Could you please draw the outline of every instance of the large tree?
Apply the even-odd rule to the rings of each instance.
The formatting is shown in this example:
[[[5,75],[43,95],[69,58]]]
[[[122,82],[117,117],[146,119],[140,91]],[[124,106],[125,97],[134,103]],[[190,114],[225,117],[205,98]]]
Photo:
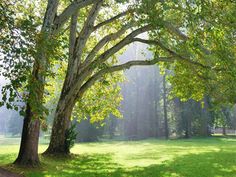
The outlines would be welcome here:
[[[57,39],[65,23],[77,10],[90,4],[95,1],[89,0],[75,0],[70,4],[60,13],[58,12],[59,0],[48,0],[46,7],[44,1],[39,1],[35,2],[35,5],[28,1],[24,1],[25,5],[35,12],[35,14],[30,15],[29,10],[27,16],[30,19],[23,19],[23,21],[27,23],[22,23],[22,17],[19,12],[23,13],[28,10],[22,7],[22,2],[6,1],[1,2],[1,23],[3,24],[1,30],[1,35],[3,46],[0,51],[3,53],[3,63],[6,65],[2,67],[9,71],[9,74],[5,74],[4,76],[10,79],[11,83],[9,88],[11,94],[8,101],[5,95],[5,102],[10,108],[11,97],[17,96],[13,89],[16,89],[20,87],[20,83],[24,81],[25,77],[19,77],[15,71],[20,68],[24,67],[22,60],[25,60],[29,54],[32,62],[32,71],[28,78],[27,90],[28,94],[24,101],[26,101],[24,121],[20,149],[18,156],[14,164],[27,165],[39,165],[38,148],[38,143],[40,127],[40,120],[44,118],[46,110],[43,105],[44,99],[45,78],[50,67],[50,59],[54,53],[53,50],[55,46],[53,42]],[[32,31],[23,30],[25,26],[31,26],[34,24],[29,24],[30,20],[40,14],[36,9],[42,5],[45,9],[44,18],[41,24],[36,27],[41,28],[38,32],[37,37],[28,35],[25,31],[32,35]],[[11,71],[12,63],[16,63],[14,59],[19,58],[19,62]],[[29,49],[30,44],[35,46],[33,51],[26,51],[23,49]],[[30,37],[35,40],[30,42]]]
[[[57,107],[54,119],[50,144],[45,154],[69,153],[69,149],[65,147],[66,132],[69,127],[72,112],[76,102],[83,99],[83,95],[95,82],[100,80],[104,75],[108,75],[114,72],[130,68],[135,65],[152,65],[159,62],[174,62],[175,67],[181,66],[195,73],[193,79],[200,78],[204,75],[214,74],[225,69],[224,65],[218,66],[219,62],[227,63],[227,67],[234,62],[235,53],[230,47],[235,42],[230,38],[234,36],[232,23],[219,22],[223,14],[222,7],[228,8],[229,10],[225,18],[235,22],[233,18],[233,2],[214,2],[196,1],[192,2],[172,1],[163,1],[145,0],[132,2],[125,1],[120,5],[115,1],[107,1],[99,0],[94,2],[84,16],[84,23],[78,23],[79,11],[71,16],[69,58],[67,72],[59,101]],[[142,42],[153,46],[152,49],[155,53],[154,59],[150,60],[134,60],[121,64],[116,64],[112,58],[115,54],[125,47],[134,42]],[[139,37],[139,35],[149,33],[149,39]],[[212,9],[216,9],[217,13],[212,13]],[[219,53],[224,51],[224,58]],[[106,12],[105,20],[102,18]],[[225,35],[215,34],[219,32]],[[224,38],[224,42],[218,40]],[[233,72],[234,67],[230,66]],[[91,44],[94,46],[90,49]],[[228,62],[231,58],[233,61]],[[221,47],[226,44],[224,48]],[[230,72],[228,75],[232,76]]]

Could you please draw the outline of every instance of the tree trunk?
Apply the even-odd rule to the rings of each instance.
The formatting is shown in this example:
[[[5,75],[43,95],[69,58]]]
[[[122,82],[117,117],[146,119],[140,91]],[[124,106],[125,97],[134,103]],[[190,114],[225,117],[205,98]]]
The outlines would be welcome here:
[[[191,121],[189,117],[186,119],[187,123],[186,121],[186,126],[185,129],[186,127],[185,132],[185,138],[190,138],[191,136]]]
[[[45,74],[48,63],[46,54],[45,49],[40,46],[45,44],[38,43],[37,54],[33,57],[35,57],[32,74],[32,79],[28,81],[32,86],[29,91],[29,101],[27,102],[26,113],[23,124],[22,134],[20,148],[18,156],[14,163],[14,164],[26,166],[38,166],[39,164],[38,150],[38,146],[40,127],[40,122],[39,118],[41,117],[41,113],[37,111],[32,111],[36,109],[32,107],[32,104],[39,106],[43,106],[43,98],[45,82]],[[41,31],[43,37],[44,37],[43,41],[50,40],[53,32],[53,22],[55,18],[59,0],[48,0],[47,8],[45,14],[43,23]],[[36,87],[32,85],[38,85]]]
[[[166,96],[167,92],[166,85],[166,73],[163,77],[163,104],[164,116],[164,120],[165,134],[165,138],[168,139],[169,137],[169,131],[168,122],[167,107],[167,100]]]
[[[225,137],[226,133],[226,125],[224,123],[222,130],[222,133]]]
[[[49,147],[47,149],[44,153],[45,155],[56,154],[60,154],[65,155],[70,153],[70,152],[65,143],[66,137],[66,132],[70,126],[71,120],[71,116],[73,108],[75,104],[75,99],[73,98],[69,99],[68,103],[67,101],[66,103],[63,97],[61,97],[58,103],[57,108],[55,114],[50,141]]]
[[[14,164],[26,166],[38,166],[39,164],[38,150],[38,146],[40,127],[40,121],[37,119],[34,120],[33,117],[33,113],[32,115],[31,109],[29,105],[27,105],[26,115],[25,116],[23,124],[22,135],[21,139],[20,150],[17,158],[14,163]]]

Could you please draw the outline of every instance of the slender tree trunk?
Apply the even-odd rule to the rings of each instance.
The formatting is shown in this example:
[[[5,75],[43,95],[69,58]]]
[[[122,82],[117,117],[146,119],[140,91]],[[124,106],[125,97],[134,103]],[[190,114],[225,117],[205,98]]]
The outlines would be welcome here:
[[[28,104],[27,107],[26,114],[24,119],[22,133],[20,149],[18,156],[14,163],[14,164],[28,166],[37,166],[39,165],[38,148],[39,133],[40,127],[40,121],[37,119],[33,120],[32,117],[33,117],[30,106]]]
[[[186,124],[185,137],[186,138],[190,138],[191,136],[191,122],[190,118],[187,118],[186,121],[187,121]]]
[[[224,123],[222,130],[222,133],[225,137],[226,133],[226,125]]]
[[[165,138],[168,139],[169,137],[169,130],[168,123],[167,108],[167,104],[166,93],[167,95],[166,91],[167,93],[166,89],[167,91],[166,86],[166,73],[163,77],[163,104],[164,116],[164,120],[165,134]]]

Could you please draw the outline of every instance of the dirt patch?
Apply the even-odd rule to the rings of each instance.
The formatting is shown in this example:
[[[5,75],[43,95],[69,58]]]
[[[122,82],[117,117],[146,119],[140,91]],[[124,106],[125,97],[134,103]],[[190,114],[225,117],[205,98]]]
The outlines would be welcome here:
[[[0,167],[0,177],[23,177],[25,176],[12,172],[7,170]]]

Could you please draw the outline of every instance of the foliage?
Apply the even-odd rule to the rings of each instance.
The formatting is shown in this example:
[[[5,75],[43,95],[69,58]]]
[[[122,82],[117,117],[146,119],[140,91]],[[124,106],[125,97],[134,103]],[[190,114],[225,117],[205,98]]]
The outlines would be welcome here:
[[[76,124],[72,124],[69,129],[66,130],[65,137],[66,137],[65,140],[65,147],[66,145],[65,149],[68,151],[66,152],[70,152],[70,149],[74,146],[77,134],[76,129]]]
[[[3,1],[0,6],[1,16],[1,30],[0,36],[1,46],[0,50],[1,54],[0,61],[0,74],[10,81],[6,86],[2,87],[2,101],[0,104],[1,105],[7,104],[6,105],[8,109],[13,109],[18,110],[18,106],[17,102],[21,102],[22,100],[21,98],[25,96],[24,93],[20,96],[19,91],[28,79],[32,65],[33,55],[35,51],[35,39],[37,24],[34,17],[29,14],[23,17],[19,15],[20,11],[20,6],[15,5],[10,1]]]
[[[83,98],[84,99],[79,100],[74,110],[75,110],[75,114],[77,118],[81,119],[85,118],[90,117],[90,120],[92,123],[97,122],[103,123],[104,118],[106,118],[111,114],[112,114],[117,117],[121,117],[121,115],[118,109],[119,106],[122,99],[122,97],[120,94],[120,86],[117,84],[122,81],[122,75],[118,73],[119,74],[112,74],[102,78],[99,82],[95,83],[85,94]]]
[[[22,116],[24,113],[25,106],[24,102],[28,102],[31,106],[32,110],[39,115],[42,119],[48,112],[47,108],[42,105],[43,103],[38,102],[37,93],[35,90],[45,83],[36,82],[32,76],[33,62],[38,60],[40,51],[44,50],[44,55],[47,55],[48,61],[48,65],[45,72],[43,73],[44,77],[53,77],[55,74],[52,69],[57,62],[65,58],[67,52],[64,50],[66,45],[66,37],[62,35],[60,37],[56,36],[50,40],[45,40],[47,34],[43,33],[40,33],[40,28],[42,24],[41,18],[45,7],[45,1],[36,1],[33,3],[30,1],[24,0],[24,5],[22,5],[23,2],[7,1],[4,0],[0,7],[1,13],[1,33],[0,38],[1,44],[0,53],[1,51],[0,64],[0,74],[9,82],[4,86],[2,88],[2,100],[0,106],[5,104],[8,109],[20,110]],[[30,12],[34,11],[34,13]]]
[[[149,48],[155,53],[154,57],[167,56],[172,56],[177,60],[171,64],[167,62],[161,66],[173,70],[173,76],[169,78],[173,86],[172,93],[184,100],[186,100],[191,98],[199,101],[206,95],[210,95],[214,98],[216,102],[235,102],[235,80],[236,76],[235,63],[236,54],[235,49],[235,30],[236,16],[235,3],[229,0],[223,1],[166,1],[144,0],[141,9],[141,22],[151,23],[159,30],[152,30],[149,34],[150,39],[158,41],[163,44]],[[154,10],[149,10],[151,8]]]
[[[164,46],[178,54],[191,61],[178,60],[172,64],[174,65],[164,64],[165,67],[171,67],[175,73],[170,79],[174,88],[172,93],[186,100],[190,98],[197,100],[201,100],[206,93],[218,100],[229,101],[233,102],[235,86],[234,82],[235,76],[234,60],[235,56],[235,35],[233,30],[235,22],[235,12],[234,3],[230,1],[215,1],[211,2],[196,0],[198,1],[166,1],[144,0],[133,3],[130,1],[106,1],[96,21],[97,24],[111,17],[122,9],[125,4],[135,9],[135,13],[113,23],[103,27],[97,32],[90,36],[83,50],[81,60],[83,61],[89,53],[94,45],[106,34],[111,34],[124,25],[122,22],[126,20],[129,22],[136,20],[140,27],[146,24],[151,24],[154,29],[149,32],[150,39],[162,42]],[[3,63],[5,64],[4,69],[1,73],[12,82],[3,89],[3,103],[9,108],[13,108],[18,109],[18,107],[11,104],[17,96],[26,97],[23,101],[27,101],[27,93],[45,83],[40,83],[34,82],[30,76],[32,68],[32,61],[37,59],[38,51],[44,50],[49,62],[44,75],[53,79],[56,73],[53,71],[56,65],[62,60],[67,63],[68,54],[67,50],[68,40],[68,32],[65,27],[60,35],[56,36],[51,40],[44,40],[46,34],[39,34],[39,30],[41,23],[41,17],[46,3],[38,1],[34,4],[29,1],[24,1],[29,8],[25,9],[20,3],[15,4],[13,9],[13,1],[8,2],[4,1],[5,6],[1,5],[2,12],[1,25],[5,32],[0,34],[3,42],[1,52],[4,53]],[[47,109],[42,105],[46,100],[42,103],[37,103],[37,96],[33,94],[28,100],[34,109],[34,112],[47,113]],[[154,53],[156,58],[162,55],[168,55],[171,53],[159,45],[157,45],[150,48]],[[95,54],[98,56],[119,42],[126,33],[123,33],[118,39],[109,42],[100,50]],[[114,55],[110,60],[100,63],[95,71],[109,67],[117,63],[117,59]],[[78,19],[79,26],[82,26],[89,12],[89,7],[80,10],[81,18]],[[69,1],[62,1],[59,8],[59,12],[62,12],[65,6],[69,5]],[[103,116],[93,114],[90,121],[95,121]],[[208,69],[199,65],[195,65],[191,62],[196,62],[209,67]],[[100,111],[100,114],[107,115],[107,111]],[[227,93],[227,97],[219,94],[219,92]],[[170,24],[179,29],[174,31]],[[103,84],[106,85],[106,79],[101,79]],[[29,13],[37,8],[37,13]],[[92,111],[88,108],[85,114]],[[214,87],[217,83],[220,87]],[[79,109],[85,109],[81,105]],[[86,96],[92,95],[87,92]],[[18,57],[19,61],[13,59]],[[10,73],[5,71],[10,69]],[[112,112],[117,115],[117,111]],[[95,87],[99,88],[98,83]],[[18,94],[19,90],[23,93]],[[94,110],[99,108],[90,108]],[[49,78],[47,81],[53,80]]]

